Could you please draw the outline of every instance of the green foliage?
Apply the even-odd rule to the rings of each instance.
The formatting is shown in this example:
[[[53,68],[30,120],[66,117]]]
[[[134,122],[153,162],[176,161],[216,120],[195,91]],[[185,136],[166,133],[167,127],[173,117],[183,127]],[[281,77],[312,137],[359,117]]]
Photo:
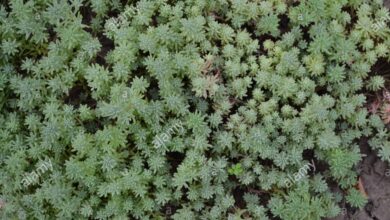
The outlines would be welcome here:
[[[383,160],[390,162],[390,134],[381,118],[366,109],[366,92],[378,92],[388,84],[386,77],[373,72],[377,62],[389,60],[390,30],[387,26],[376,28],[390,14],[381,1],[307,0],[298,2],[279,0],[250,1],[246,0],[187,0],[183,1],[149,0],[124,1],[112,0],[79,1],[11,0],[0,6],[0,151],[0,200],[6,203],[0,210],[1,219],[269,219],[276,216],[284,220],[305,219],[311,220],[335,216],[339,213],[338,203],[344,198],[351,206],[362,208],[367,200],[354,188],[358,178],[356,166],[362,157],[357,143],[364,137]],[[25,188],[21,182],[26,174],[34,172],[36,164],[49,159],[53,164],[52,172],[44,172],[37,183]],[[285,183],[290,174],[304,170],[309,161],[330,168],[324,171],[312,169],[288,187]],[[340,198],[329,190],[328,182],[335,182],[348,194]]]
[[[367,202],[367,199],[359,190],[352,188],[348,191],[348,196],[347,194],[346,199],[353,207],[362,208],[363,208]]]
[[[228,173],[231,175],[234,175],[239,176],[242,172],[243,174],[243,170],[242,167],[240,163],[233,165],[232,167],[228,169]]]
[[[319,220],[323,217],[333,217],[339,214],[340,210],[335,203],[333,196],[329,192],[325,192],[321,195],[316,195],[310,192],[313,190],[309,185],[307,181],[301,183],[292,191],[283,197],[279,196],[273,197],[270,201],[269,206],[273,214],[274,214],[282,219],[303,220]]]

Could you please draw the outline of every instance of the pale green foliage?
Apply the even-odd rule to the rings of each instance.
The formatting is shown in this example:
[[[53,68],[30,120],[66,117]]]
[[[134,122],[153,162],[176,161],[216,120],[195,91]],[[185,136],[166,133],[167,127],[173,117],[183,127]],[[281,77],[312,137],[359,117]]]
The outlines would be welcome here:
[[[310,0],[296,2],[280,0],[249,1],[245,0],[191,0],[179,1],[157,0],[138,0],[134,1],[104,0],[85,1],[11,0],[0,7],[0,170],[0,199],[7,203],[0,213],[2,219],[246,219],[266,220],[276,216],[284,220],[313,220],[337,215],[340,210],[337,205],[343,198],[354,207],[363,207],[367,200],[354,188],[358,174],[355,167],[362,158],[357,142],[364,136],[383,160],[390,161],[390,139],[389,132],[380,117],[366,111],[366,93],[379,91],[386,86],[386,77],[370,71],[378,61],[389,60],[390,31],[387,25],[377,30],[372,26],[390,14],[380,1]],[[42,174],[39,184],[25,188],[22,183],[24,175],[34,169],[34,164],[48,158],[53,162],[53,171]],[[289,187],[284,183],[290,174],[298,172],[313,158],[314,163],[329,166],[327,171],[312,169]],[[348,194],[339,198],[326,185],[335,180]]]

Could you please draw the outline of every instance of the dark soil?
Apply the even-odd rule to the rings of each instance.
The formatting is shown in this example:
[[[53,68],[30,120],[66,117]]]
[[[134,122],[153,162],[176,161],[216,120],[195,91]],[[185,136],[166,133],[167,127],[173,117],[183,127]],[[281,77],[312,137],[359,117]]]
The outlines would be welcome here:
[[[385,7],[390,8],[390,0],[384,0],[384,3]]]
[[[343,210],[341,214],[335,218],[326,220],[390,220],[390,168],[387,163],[383,162],[377,157],[377,153],[371,150],[366,141],[362,141],[361,146],[361,153],[366,155],[363,160],[358,167],[358,171],[360,174],[364,188],[368,195],[368,203],[363,210],[355,210],[349,207],[342,206]]]

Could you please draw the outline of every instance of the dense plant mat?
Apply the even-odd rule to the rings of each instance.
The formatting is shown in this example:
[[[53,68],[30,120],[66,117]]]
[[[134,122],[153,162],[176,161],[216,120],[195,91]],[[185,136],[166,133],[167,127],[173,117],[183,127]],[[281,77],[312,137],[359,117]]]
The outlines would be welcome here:
[[[83,1],[79,0],[12,0],[3,2],[0,8],[0,214],[2,219],[252,219],[313,220],[340,215],[340,203],[355,208],[365,207],[367,194],[355,166],[366,156],[359,151],[359,141],[364,137],[383,161],[390,161],[390,134],[386,124],[390,122],[390,94],[387,90],[389,76],[388,71],[373,71],[389,60],[390,32],[388,25],[390,14],[380,0],[187,0],[183,1],[151,0],[132,1],[104,0]],[[339,188],[336,192],[331,186]]]

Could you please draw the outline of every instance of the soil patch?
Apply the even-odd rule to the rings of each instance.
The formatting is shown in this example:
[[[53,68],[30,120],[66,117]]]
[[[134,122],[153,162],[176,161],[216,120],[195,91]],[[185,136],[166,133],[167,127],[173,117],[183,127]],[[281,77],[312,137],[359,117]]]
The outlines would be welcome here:
[[[343,210],[341,214],[335,218],[327,219],[328,220],[390,220],[390,168],[387,163],[383,162],[377,156],[377,152],[371,150],[366,141],[362,141],[361,145],[361,153],[366,155],[358,167],[358,171],[362,180],[363,185],[368,195],[368,202],[364,209],[360,210],[353,209],[342,204],[342,208]]]

